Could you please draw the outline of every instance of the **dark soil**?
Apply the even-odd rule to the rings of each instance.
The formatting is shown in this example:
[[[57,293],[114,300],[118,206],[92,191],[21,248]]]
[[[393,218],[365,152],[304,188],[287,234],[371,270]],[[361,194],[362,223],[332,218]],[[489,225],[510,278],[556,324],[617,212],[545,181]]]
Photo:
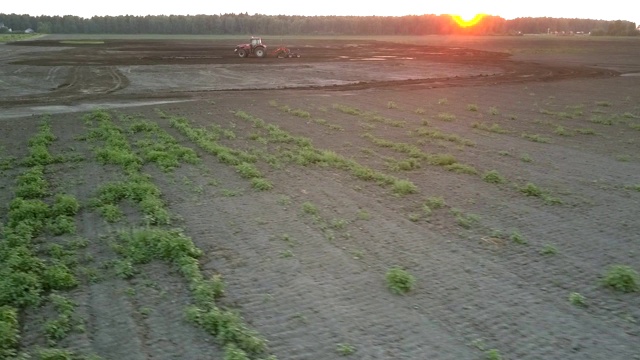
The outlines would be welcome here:
[[[354,348],[353,359],[486,359],[488,349],[495,349],[506,359],[640,359],[640,298],[637,293],[619,293],[602,284],[603,275],[610,265],[623,264],[640,271],[640,91],[640,50],[637,39],[622,40],[431,37],[414,41],[423,45],[357,40],[291,40],[287,45],[304,56],[298,59],[240,59],[233,56],[234,42],[108,40],[102,45],[63,46],[54,38],[2,46],[0,80],[14,85],[0,97],[0,159],[26,157],[28,141],[46,111],[57,139],[50,151],[56,154],[79,154],[83,161],[46,169],[47,179],[56,185],[51,189],[76,195],[84,206],[77,218],[79,236],[89,238],[88,252],[101,278],[96,283],[87,281],[65,295],[75,300],[87,326],[84,333],[73,333],[59,345],[82,354],[94,353],[106,359],[221,359],[222,348],[215,338],[184,321],[183,311],[192,301],[187,285],[173,267],[155,262],[141,267],[134,279],[120,280],[105,264],[117,257],[109,244],[116,231],[141,225],[140,216],[134,210],[120,223],[108,224],[87,205],[99,185],[122,176],[115,167],[98,165],[90,145],[81,139],[89,129],[82,116],[97,106],[114,108],[112,115],[132,114],[157,123],[181,144],[197,151],[201,165],[184,164],[169,173],[147,163],[142,171],[150,175],[174,217],[172,226],[181,227],[205,253],[199,263],[206,274],[222,274],[227,286],[221,305],[237,310],[249,325],[269,340],[269,352],[281,359],[340,359],[339,343]],[[315,148],[332,151],[357,163],[415,184],[418,192],[400,197],[388,186],[360,179],[344,168],[300,164],[292,142],[259,141],[260,128],[234,115],[241,110],[296,136],[308,137]],[[225,164],[171,127],[167,116],[186,117],[194,126],[212,129],[217,125],[235,135],[218,137],[221,144],[257,155],[257,167],[275,188],[259,192],[231,166]],[[41,329],[46,309],[29,308],[24,316],[22,350],[46,344]],[[404,268],[416,278],[415,288],[402,297],[387,289],[384,273],[395,265]],[[449,154],[476,174],[461,173],[403,151],[408,143],[426,154]],[[7,204],[12,198],[16,177],[25,170],[18,163],[0,173],[0,203]],[[544,190],[547,199],[527,195],[520,190],[529,182]],[[506,179],[502,184],[487,183],[482,175],[493,169]],[[424,205],[432,197],[442,197],[446,205],[426,211]],[[582,294],[586,307],[570,303],[570,293]],[[414,168],[402,170],[393,165],[413,159]],[[305,202],[317,206],[316,216],[303,212]],[[339,110],[339,106],[360,110],[365,115],[352,115]],[[0,218],[6,222],[7,207],[1,207]],[[140,137],[128,134],[132,144]]]

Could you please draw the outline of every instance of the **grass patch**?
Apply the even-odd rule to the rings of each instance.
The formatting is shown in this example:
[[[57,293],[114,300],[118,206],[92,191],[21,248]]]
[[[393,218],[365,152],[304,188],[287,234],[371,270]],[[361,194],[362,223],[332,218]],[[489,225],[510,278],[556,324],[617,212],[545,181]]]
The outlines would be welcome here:
[[[500,112],[497,107],[491,106],[488,111],[490,115],[496,116],[500,114]]]
[[[17,355],[17,349],[20,337],[19,334],[18,312],[16,308],[5,305],[0,306],[0,357],[4,359],[8,359]]]
[[[579,293],[575,292],[571,292],[569,295],[568,299],[571,304],[575,306],[582,307],[586,307],[587,305],[587,301],[585,297]]]
[[[415,184],[408,180],[404,180],[400,179],[401,180],[396,180],[392,185],[392,190],[394,194],[399,195],[406,195],[414,193],[416,193],[418,190]]]
[[[628,293],[639,291],[640,277],[637,271],[626,265],[614,265],[609,267],[604,275],[603,284],[617,291]]]
[[[273,188],[273,184],[268,179],[262,178],[254,178],[252,179],[251,180],[251,184],[254,189],[261,191],[267,191],[272,189]]]
[[[336,345],[336,351],[339,355],[344,356],[348,356],[353,354],[357,351],[353,345],[344,343],[340,343]]]
[[[485,359],[488,360],[503,360],[503,358],[499,351],[496,349],[490,349],[485,352]]]
[[[424,205],[428,206],[431,209],[438,209],[442,208],[446,205],[445,201],[443,197],[430,197],[425,200]]]
[[[614,124],[614,122],[615,118],[611,116],[605,116],[595,115],[591,117],[589,121],[596,124],[605,125],[610,126]]]
[[[510,235],[510,240],[517,244],[524,245],[528,244],[527,243],[527,242],[523,235],[519,232],[514,230]]]
[[[318,215],[319,213],[319,211],[316,205],[310,202],[304,202],[302,205],[302,211],[307,214],[312,215]]]
[[[490,125],[486,123],[482,122],[474,122],[471,127],[481,130],[499,134],[504,134],[508,133],[508,131],[502,128],[499,124],[495,123],[494,123]]]
[[[557,205],[562,204],[561,200],[551,196],[544,190],[536,185],[532,183],[527,183],[525,186],[520,188],[520,191],[527,196],[538,197],[542,199],[546,203],[550,205]]]
[[[531,141],[533,142],[542,143],[550,143],[551,139],[547,137],[545,137],[539,134],[529,134],[523,133],[522,132],[521,137]]]
[[[387,271],[386,275],[386,279],[387,285],[390,291],[396,294],[402,295],[407,293],[412,290],[414,286],[416,281],[413,275],[399,267],[393,267]]]
[[[562,126],[558,125],[554,130],[554,134],[561,136],[567,136],[565,137],[573,136],[575,136],[574,135],[573,131],[566,129]]]
[[[445,133],[439,130],[433,128],[425,127],[421,127],[416,130],[416,134],[419,136],[427,137],[435,139],[444,140],[455,143],[467,146],[475,146],[475,142],[471,140],[463,138],[456,134]]]
[[[550,244],[547,244],[543,246],[544,247],[540,250],[540,254],[543,255],[549,256],[558,254],[558,251],[556,247]]]
[[[446,165],[445,168],[449,171],[451,171],[457,173],[464,174],[477,175],[478,173],[477,169],[476,169],[472,166],[464,164],[458,163],[452,163],[454,164]]]
[[[520,158],[520,160],[526,163],[528,163],[533,162],[533,160],[529,154],[522,154]]]
[[[482,177],[485,182],[490,183],[497,184],[501,184],[506,182],[506,179],[501,175],[500,175],[498,171],[494,170],[491,170],[484,173]]]
[[[439,120],[449,122],[455,121],[456,120],[456,116],[452,114],[448,113],[439,113],[436,118]]]
[[[469,229],[476,225],[480,222],[480,217],[475,214],[465,214],[458,209],[453,209],[450,211],[454,214],[456,222],[458,225],[465,229]]]
[[[479,108],[477,104],[468,104],[467,106],[467,110],[469,111],[476,112],[480,109]]]
[[[595,135],[596,133],[594,129],[588,128],[578,128],[574,130],[579,134],[588,135]]]

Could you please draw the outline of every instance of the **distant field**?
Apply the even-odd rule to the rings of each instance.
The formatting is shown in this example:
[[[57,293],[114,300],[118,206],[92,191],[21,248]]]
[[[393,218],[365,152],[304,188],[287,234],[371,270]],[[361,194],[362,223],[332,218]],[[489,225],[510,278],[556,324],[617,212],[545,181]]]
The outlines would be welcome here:
[[[0,43],[15,41],[23,40],[36,37],[37,36],[42,36],[39,34],[1,34],[0,37]]]

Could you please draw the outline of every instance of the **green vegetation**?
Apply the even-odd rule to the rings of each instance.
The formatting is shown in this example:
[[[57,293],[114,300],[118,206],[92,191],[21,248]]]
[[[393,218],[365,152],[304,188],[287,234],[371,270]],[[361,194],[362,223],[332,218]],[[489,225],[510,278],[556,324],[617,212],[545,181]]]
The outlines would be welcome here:
[[[16,349],[18,346],[20,337],[19,332],[18,313],[16,308],[9,306],[0,306],[0,358],[7,359],[11,358],[17,355]]]
[[[478,215],[469,213],[470,214],[464,214],[460,209],[452,208],[451,213],[455,216],[456,222],[458,225],[465,229],[469,229],[471,228],[480,222],[480,218]]]
[[[521,161],[528,163],[532,162],[533,160],[529,154],[522,154],[520,158]]]
[[[319,213],[317,206],[310,202],[304,202],[302,205],[302,211],[307,214],[312,215],[318,215]]]
[[[540,250],[540,254],[545,255],[556,255],[558,252],[557,248],[554,246],[550,244],[547,244],[543,246],[544,247]]]
[[[510,240],[517,244],[524,245],[528,243],[521,233],[516,230],[515,230],[511,233],[510,238]]]
[[[371,219],[371,215],[365,210],[359,210],[357,214],[357,218],[360,220],[369,220]]]
[[[469,104],[468,103],[467,108],[468,111],[477,112],[478,110],[479,109],[477,104]]]
[[[474,175],[478,174],[478,173],[477,169],[470,165],[458,163],[452,163],[454,164],[446,165],[445,168],[449,171],[451,171],[456,173]]]
[[[563,136],[572,136],[574,135],[573,131],[565,129],[563,126],[558,125],[555,129],[554,132],[556,135]]]
[[[488,360],[502,360],[503,358],[499,351],[496,349],[490,349],[485,352],[485,359]]]
[[[175,138],[159,127],[157,123],[134,117],[126,117],[122,116],[121,121],[129,123],[129,131],[134,134],[139,133],[144,133],[144,138],[134,143],[139,150],[143,163],[154,163],[164,171],[169,172],[173,170],[179,166],[182,161],[191,164],[197,164],[201,161],[193,149],[179,145]]]
[[[500,134],[504,134],[508,133],[508,131],[502,128],[499,124],[495,123],[494,123],[490,125],[486,123],[482,122],[474,122],[471,127],[481,130]]]
[[[640,276],[637,271],[626,265],[613,265],[607,269],[603,279],[603,284],[614,289],[614,290],[622,292],[634,292],[640,290]]]
[[[397,267],[393,267],[387,271],[386,276],[387,286],[393,293],[402,295],[407,293],[412,290],[415,284],[415,280],[414,276],[409,273],[401,268]]]
[[[369,122],[381,123],[387,125],[394,127],[403,127],[407,124],[405,121],[395,120],[384,117],[374,112],[367,112],[357,108],[340,104],[334,104],[333,108],[345,114],[354,116],[358,116]]]
[[[392,185],[392,190],[395,194],[400,195],[404,195],[411,194],[417,192],[417,188],[411,181],[407,180],[403,180],[399,179],[401,180],[396,180]]]
[[[579,128],[575,129],[575,131],[580,134],[587,135],[594,135],[596,134],[595,130],[594,130],[590,128]]]
[[[437,119],[443,121],[450,122],[456,120],[456,116],[452,114],[448,113],[440,113],[437,115]]]
[[[484,173],[482,177],[484,181],[488,183],[501,184],[506,182],[506,179],[495,170],[491,170],[485,173]]]
[[[581,307],[586,307],[587,305],[586,298],[582,295],[576,292],[571,292],[568,298],[570,303],[573,305]]]
[[[528,134],[525,133],[521,134],[521,137],[531,141],[533,142],[542,143],[550,143],[551,139],[538,134]]]
[[[452,142],[458,144],[468,146],[475,146],[475,142],[471,140],[463,138],[456,134],[445,133],[437,129],[428,127],[421,127],[416,130],[416,134],[419,136],[427,137],[435,139],[444,140]]]
[[[0,43],[19,41],[28,39],[39,35],[37,34],[36,34],[14,33],[0,33]]]
[[[527,196],[536,197],[543,199],[545,203],[552,205],[562,204],[561,200],[551,196],[544,190],[532,183],[527,183],[525,186],[520,188],[520,191]]]
[[[292,162],[302,166],[316,165],[333,167],[339,169],[350,171],[353,176],[362,180],[369,181],[375,181],[381,186],[395,185],[393,192],[397,194],[406,194],[408,189],[406,181],[394,177],[377,171],[362,165],[353,160],[344,158],[344,157],[332,151],[316,149],[308,138],[294,136],[274,125],[268,124],[261,119],[253,116],[245,112],[237,111],[234,115],[241,119],[251,122],[255,128],[261,131],[266,131],[268,134],[267,138],[269,142],[285,144],[289,147],[282,156],[282,162]],[[334,108],[341,109],[341,111],[356,111],[349,108],[338,105],[334,105]]]
[[[340,343],[336,345],[336,350],[340,355],[344,356],[348,356],[354,354],[356,350],[354,346],[350,344],[344,343]]]
[[[445,201],[443,197],[431,197],[426,199],[424,205],[425,205],[432,209],[438,209],[443,207],[447,205],[446,204]]]
[[[54,345],[59,341],[67,337],[70,332],[74,330],[83,330],[83,323],[74,315],[76,304],[65,297],[57,294],[52,294],[48,297],[53,304],[57,314],[56,318],[45,322],[43,326],[45,334],[50,345]]]
[[[603,116],[595,115],[591,117],[590,122],[597,124],[610,126],[614,124],[615,118],[616,117],[610,116]]]
[[[242,162],[253,163],[257,162],[257,157],[244,151],[232,149],[223,145],[218,142],[220,135],[218,132],[202,128],[194,128],[186,118],[178,117],[170,117],[170,125],[195,143],[205,151],[217,157],[220,162],[233,166],[241,164]]]
[[[277,108],[281,111],[304,119],[308,119],[312,118],[312,117],[310,113],[302,109],[296,109],[292,108],[287,105],[279,105],[276,101],[272,100],[268,102],[272,106]]]
[[[104,41],[100,40],[63,40],[59,41],[60,44],[69,45],[100,45],[104,44]]]

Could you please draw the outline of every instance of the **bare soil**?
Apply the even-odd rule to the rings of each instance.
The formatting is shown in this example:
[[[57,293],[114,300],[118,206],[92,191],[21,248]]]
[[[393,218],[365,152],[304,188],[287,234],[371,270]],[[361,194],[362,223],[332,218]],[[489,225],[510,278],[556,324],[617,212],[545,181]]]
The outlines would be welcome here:
[[[88,131],[82,116],[97,107],[110,109],[114,115],[131,114],[156,122],[182,145],[193,148],[203,161],[200,165],[184,164],[169,174],[148,163],[143,169],[160,189],[177,225],[205,252],[200,264],[204,272],[221,274],[227,285],[223,306],[236,309],[250,326],[269,340],[269,353],[280,359],[343,359],[337,345],[350,344],[357,359],[486,359],[488,349],[497,349],[504,359],[640,359],[640,298],[637,293],[619,293],[601,283],[608,266],[621,263],[640,271],[640,76],[640,44],[637,39],[610,39],[502,37],[428,37],[408,41],[334,40],[286,40],[302,58],[239,59],[232,54],[235,41],[105,40],[104,44],[61,43],[62,37],[52,37],[0,46],[0,159],[26,157],[28,141],[47,112],[56,137],[51,153],[80,155],[83,161],[48,166],[46,174],[54,189],[75,195],[84,205],[76,218],[79,236],[89,239],[87,266],[97,269],[100,281],[86,281],[66,295],[78,303],[78,312],[86,324],[84,332],[71,334],[59,344],[74,351],[110,359],[222,359],[222,348],[214,337],[184,321],[184,310],[192,301],[188,286],[174,268],[163,263],[146,264],[133,279],[123,281],[102,265],[117,257],[109,245],[115,231],[140,225],[140,216],[133,209],[123,222],[108,225],[88,204],[100,184],[123,177],[115,167],[100,165],[83,137]],[[234,114],[242,110],[293,135],[309,138],[315,148],[329,150],[370,168],[415,183],[418,192],[399,197],[387,186],[356,178],[348,170],[289,162],[290,145],[255,141],[256,127]],[[218,140],[226,146],[258,154],[257,168],[275,185],[271,191],[257,191],[231,166],[222,163],[173,128],[164,114],[185,117],[196,127],[220,126],[236,135]],[[476,169],[476,174],[461,173],[420,160],[411,171],[392,167],[411,156],[370,139],[413,145],[426,154],[447,154]],[[29,308],[21,316],[22,350],[47,345],[40,327],[49,312],[44,308]],[[384,273],[395,265],[404,268],[416,278],[415,288],[402,297],[387,289]],[[16,177],[25,170],[18,164],[0,172],[0,204],[11,202]],[[562,203],[553,205],[519,190],[531,182]],[[442,197],[447,205],[428,214],[423,205],[431,197]],[[502,184],[487,183],[481,175],[494,169],[507,180]],[[568,300],[571,293],[584,295],[587,306],[577,306]],[[302,211],[306,202],[319,208],[316,218]],[[367,113],[355,116],[339,110],[338,105]],[[449,137],[421,135],[421,129],[436,131]],[[513,233],[521,234],[524,244],[511,239]],[[2,206],[0,217],[5,222],[8,206]],[[551,247],[558,251],[554,256],[543,252]]]

